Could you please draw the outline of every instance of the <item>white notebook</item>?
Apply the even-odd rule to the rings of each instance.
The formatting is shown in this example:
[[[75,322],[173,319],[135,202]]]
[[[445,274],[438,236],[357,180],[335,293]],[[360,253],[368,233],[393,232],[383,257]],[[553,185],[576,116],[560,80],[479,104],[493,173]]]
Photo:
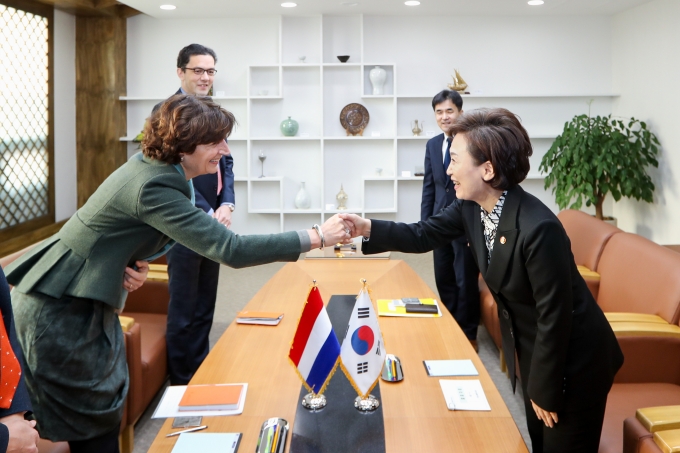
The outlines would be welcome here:
[[[439,380],[447,406],[449,410],[460,410],[487,411],[491,410],[480,382],[479,380]]]
[[[181,433],[171,453],[236,453],[240,443],[241,433]]]
[[[423,361],[427,372],[429,376],[476,376],[479,374],[471,360],[467,359],[463,360],[427,360]]]

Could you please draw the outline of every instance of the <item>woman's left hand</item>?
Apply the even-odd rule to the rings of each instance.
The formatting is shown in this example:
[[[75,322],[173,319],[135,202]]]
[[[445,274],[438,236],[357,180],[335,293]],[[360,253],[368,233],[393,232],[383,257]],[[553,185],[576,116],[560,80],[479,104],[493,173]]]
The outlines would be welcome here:
[[[132,292],[141,287],[144,283],[146,281],[149,269],[149,265],[147,261],[135,261],[136,270],[126,266],[124,279],[123,286],[128,292]]]
[[[558,417],[556,412],[550,412],[546,411],[538,406],[531,400],[532,405],[535,412],[538,418],[544,422],[547,427],[553,428],[558,421]]]

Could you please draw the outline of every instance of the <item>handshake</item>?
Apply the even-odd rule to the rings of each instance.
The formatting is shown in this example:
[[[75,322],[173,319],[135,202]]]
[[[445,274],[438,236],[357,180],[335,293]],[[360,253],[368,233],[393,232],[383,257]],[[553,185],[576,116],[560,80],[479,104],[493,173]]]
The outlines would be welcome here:
[[[321,235],[320,235],[310,232],[310,237],[312,241],[312,248],[317,248],[321,246],[321,236],[323,237],[324,245],[343,244],[347,244],[351,243],[353,238],[361,236],[370,237],[371,221],[363,218],[355,214],[343,213],[334,215],[330,218],[320,227]]]

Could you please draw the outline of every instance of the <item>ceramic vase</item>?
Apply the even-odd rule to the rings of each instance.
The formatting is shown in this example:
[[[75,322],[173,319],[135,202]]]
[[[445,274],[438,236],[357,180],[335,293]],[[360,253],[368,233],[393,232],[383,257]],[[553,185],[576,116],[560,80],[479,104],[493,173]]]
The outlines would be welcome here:
[[[298,133],[299,126],[298,122],[294,120],[289,116],[287,119],[282,121],[280,125],[280,130],[284,136],[294,136]]]
[[[374,68],[369,71],[369,79],[372,85],[373,89],[373,95],[384,95],[384,86],[387,76],[387,71],[379,66],[375,66]]]
[[[301,182],[301,186],[295,198],[295,207],[298,209],[309,209],[311,205],[311,199],[305,187],[305,182]]]

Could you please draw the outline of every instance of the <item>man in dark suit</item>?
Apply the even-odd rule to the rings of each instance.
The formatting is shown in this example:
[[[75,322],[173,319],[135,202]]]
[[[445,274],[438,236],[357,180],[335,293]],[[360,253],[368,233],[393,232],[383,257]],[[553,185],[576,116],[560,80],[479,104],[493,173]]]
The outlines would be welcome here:
[[[37,445],[39,437],[35,428],[36,422],[25,420],[23,415],[32,410],[24,379],[21,372],[22,352],[17,340],[13,320],[13,315],[8,283],[2,270],[0,268],[0,311],[3,323],[0,327],[0,344],[3,354],[2,364],[4,368],[0,372],[0,388],[11,387],[7,396],[0,390],[0,453],[11,452],[38,452]],[[16,368],[12,369],[9,363],[16,364]],[[4,347],[8,345],[11,350],[7,351]],[[7,366],[5,361],[10,357]]]
[[[479,272],[465,238],[460,237],[444,247],[433,250],[433,255],[436,285],[442,302],[454,317],[463,331],[476,349],[476,334],[480,318],[479,293],[477,280]],[[450,162],[449,150],[452,138],[445,134],[462,111],[463,101],[460,95],[456,91],[443,90],[432,99],[432,105],[438,126],[445,132],[430,139],[426,145],[421,211],[421,220],[424,221],[440,212],[456,199],[455,191],[446,170]]]
[[[208,336],[211,329],[215,306],[220,264],[208,259],[177,243],[167,254],[170,298],[166,335],[170,378],[172,385],[186,385],[209,352]],[[227,228],[231,226],[231,215],[235,208],[233,161],[232,155],[220,158],[218,175],[208,174],[192,178],[195,193],[196,205],[213,217]],[[211,89],[216,71],[215,66],[217,59],[215,52],[211,49],[198,44],[192,44],[180,50],[177,61],[177,74],[182,84],[176,94],[190,94],[200,96],[207,96]],[[154,111],[161,105],[154,106]]]

